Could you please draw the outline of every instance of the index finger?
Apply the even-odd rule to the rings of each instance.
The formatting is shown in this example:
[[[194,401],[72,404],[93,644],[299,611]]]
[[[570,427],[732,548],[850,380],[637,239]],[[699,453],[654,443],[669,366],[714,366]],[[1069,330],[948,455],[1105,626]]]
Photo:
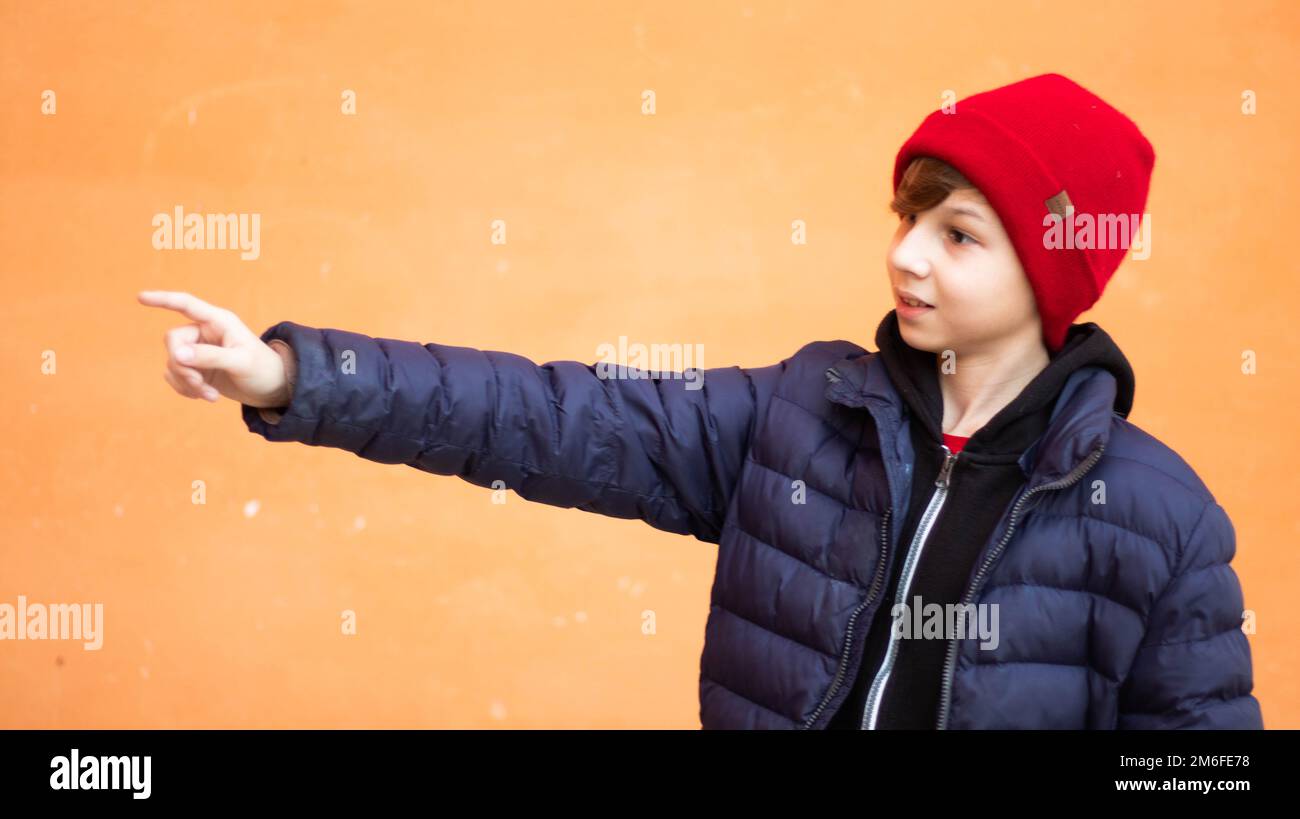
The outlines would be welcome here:
[[[142,304],[175,310],[196,321],[224,326],[223,314],[222,310],[186,292],[170,291],[140,291],[136,297]]]

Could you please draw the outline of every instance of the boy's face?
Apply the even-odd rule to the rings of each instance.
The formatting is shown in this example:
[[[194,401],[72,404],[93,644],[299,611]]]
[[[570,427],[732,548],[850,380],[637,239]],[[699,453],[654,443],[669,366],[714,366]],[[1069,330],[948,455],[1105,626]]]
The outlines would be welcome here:
[[[1041,325],[1032,289],[1010,240],[995,211],[977,190],[965,189],[952,191],[942,203],[922,213],[901,217],[886,258],[901,337],[913,348],[938,353],[948,349],[960,354],[996,351],[1007,344],[1041,339]],[[921,309],[908,308],[900,299],[900,289],[933,306]]]

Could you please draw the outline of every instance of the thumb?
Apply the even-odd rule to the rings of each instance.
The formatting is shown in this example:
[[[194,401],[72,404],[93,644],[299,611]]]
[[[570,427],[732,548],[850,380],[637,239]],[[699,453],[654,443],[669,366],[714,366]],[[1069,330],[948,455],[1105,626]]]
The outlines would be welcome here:
[[[200,369],[231,370],[237,367],[240,362],[240,352],[236,349],[228,348],[216,345],[198,343],[182,346],[177,352],[176,358],[187,366]]]

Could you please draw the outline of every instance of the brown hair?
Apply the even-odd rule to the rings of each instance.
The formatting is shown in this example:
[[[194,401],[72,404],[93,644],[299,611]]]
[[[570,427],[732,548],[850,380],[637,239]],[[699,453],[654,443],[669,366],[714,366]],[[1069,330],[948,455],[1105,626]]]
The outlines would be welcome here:
[[[967,189],[979,190],[954,167],[937,158],[922,156],[912,160],[902,176],[897,190],[889,206],[891,211],[901,216],[919,213],[941,204],[953,190]]]

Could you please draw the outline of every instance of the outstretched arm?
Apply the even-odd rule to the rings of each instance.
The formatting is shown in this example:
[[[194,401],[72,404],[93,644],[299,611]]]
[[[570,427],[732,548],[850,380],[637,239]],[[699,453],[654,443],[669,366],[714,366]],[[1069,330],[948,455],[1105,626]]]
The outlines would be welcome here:
[[[270,440],[340,448],[377,462],[408,465],[431,473],[456,476],[483,487],[509,488],[528,500],[624,518],[639,518],[658,528],[716,543],[755,428],[787,363],[752,369],[726,367],[648,378],[610,378],[597,366],[564,360],[538,365],[517,354],[438,344],[423,344],[280,322],[256,337],[234,314],[184,292],[142,291],[140,302],[181,312],[194,322],[168,331],[164,339],[169,354],[165,379],[182,395],[216,401],[220,394],[240,402],[247,428]]]
[[[290,348],[295,379],[291,399],[281,415],[245,405],[242,412],[249,429],[271,440],[341,448],[375,462],[408,465],[431,473],[456,476],[480,486],[511,489],[527,500],[619,517],[641,519],[657,528],[716,542],[757,418],[765,407],[784,363],[756,369],[725,367],[695,372],[694,377],[604,378],[595,366],[568,360],[537,364],[516,354],[431,343],[417,343],[282,322],[265,330],[261,340]]]

